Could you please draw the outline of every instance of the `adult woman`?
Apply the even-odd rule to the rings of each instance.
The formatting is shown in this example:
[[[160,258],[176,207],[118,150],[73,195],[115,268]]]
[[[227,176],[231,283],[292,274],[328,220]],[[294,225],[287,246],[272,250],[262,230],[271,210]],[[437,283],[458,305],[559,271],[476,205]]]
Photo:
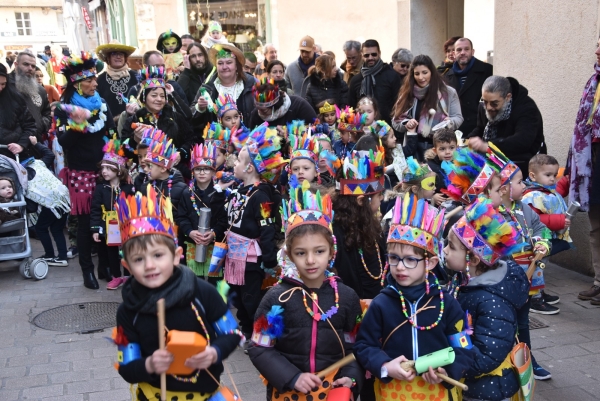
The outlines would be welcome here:
[[[458,129],[463,121],[459,99],[456,91],[443,82],[430,57],[422,54],[414,58],[407,76],[399,92],[398,99],[395,104],[392,113],[392,126],[398,131],[403,132],[416,130],[418,134],[417,158],[422,162],[425,150],[432,147],[433,127],[443,121],[450,121],[454,129]]]
[[[190,126],[187,121],[192,115],[183,115],[174,108],[172,95],[173,87],[165,81],[165,72],[163,67],[149,67],[141,71],[142,78],[139,99],[143,106],[128,117],[123,127],[121,135],[124,139],[129,139],[130,146],[135,148],[140,140],[143,132],[148,128],[152,127],[160,129],[172,140],[180,155],[181,160],[176,167],[186,179],[191,179],[191,174],[187,165],[192,145],[200,141],[201,137],[195,137]],[[137,127],[133,128],[131,123],[137,123]]]
[[[453,65],[455,60],[454,53],[454,46],[456,41],[462,37],[460,36],[455,36],[450,38],[444,43],[443,47],[445,55],[444,61],[442,61],[441,65],[436,68],[442,77],[451,69]]]
[[[113,117],[105,102],[96,90],[98,85],[96,81],[96,59],[86,52],[81,52],[81,57],[72,56],[63,60],[63,67],[61,71],[67,79],[67,85],[61,97],[61,102],[54,111],[58,141],[63,148],[67,166],[60,173],[60,177],[68,188],[71,201],[71,214],[77,216],[78,223],[77,234],[77,242],[79,261],[83,275],[84,286],[91,289],[98,289],[99,285],[94,274],[94,265],[92,261],[92,233],[90,229],[90,220],[91,202],[98,175],[98,164],[103,157],[104,136],[112,137],[114,126]]]
[[[268,79],[274,81],[276,85],[278,85],[280,90],[285,92],[288,94],[292,94],[291,89],[287,88],[287,84],[284,78],[285,70],[285,65],[281,61],[277,60],[273,60],[267,64],[266,71]]]
[[[44,82],[46,71],[41,68],[37,64],[36,66],[35,77],[38,83],[43,86],[46,91],[48,98],[48,102],[52,103],[60,100],[60,95],[55,86],[49,85],[44,84]]]
[[[413,59],[413,55],[411,51],[407,49],[403,48],[399,48],[393,53],[392,58],[392,66],[395,71],[401,76],[403,82],[405,78],[409,71],[409,69]]]
[[[36,126],[35,121],[29,111],[22,95],[7,84],[8,78],[8,73],[4,64],[0,64],[0,144],[9,146],[5,148],[0,149],[0,154],[14,159],[16,154],[20,153],[30,145],[29,136],[35,136],[36,132]]]
[[[325,100],[331,99],[335,100],[335,104],[340,108],[344,108],[347,104],[348,100],[348,87],[338,72],[334,58],[328,55],[322,55],[316,58],[315,65],[309,68],[308,74],[303,83],[303,87],[306,86],[306,90],[301,91],[306,94],[304,97],[315,110],[315,112],[318,112],[317,104]]]

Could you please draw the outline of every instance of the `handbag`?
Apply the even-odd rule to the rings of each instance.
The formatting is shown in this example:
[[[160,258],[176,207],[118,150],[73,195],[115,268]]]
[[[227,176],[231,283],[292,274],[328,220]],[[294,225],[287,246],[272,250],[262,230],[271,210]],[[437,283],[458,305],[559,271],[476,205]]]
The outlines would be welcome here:
[[[104,205],[102,206],[103,217],[106,223],[106,229],[105,233],[106,237],[106,242],[107,246],[121,246],[121,238],[118,221],[117,211],[115,210],[106,211]]]
[[[511,401],[528,401],[533,400],[535,385],[535,381],[533,372],[533,368],[530,349],[524,342],[518,342],[511,351],[510,355],[510,359],[518,377],[520,388],[518,392],[511,397]]]

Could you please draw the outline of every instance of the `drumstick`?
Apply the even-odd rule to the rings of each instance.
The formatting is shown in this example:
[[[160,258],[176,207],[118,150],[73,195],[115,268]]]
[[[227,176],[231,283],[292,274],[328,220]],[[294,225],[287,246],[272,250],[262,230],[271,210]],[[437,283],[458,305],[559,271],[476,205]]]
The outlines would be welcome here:
[[[157,301],[158,324],[159,336],[159,349],[164,351],[165,347],[165,302],[163,298],[162,298]],[[160,377],[161,401],[167,401],[166,377],[166,373],[162,373]]]
[[[535,271],[537,266],[537,262],[545,257],[545,253],[543,252],[536,252],[534,257],[530,264],[526,273],[527,276],[530,281]]]
[[[460,388],[464,391],[468,391],[468,386],[461,382],[451,378],[444,374],[438,372],[434,370],[435,374],[441,379],[446,382]],[[415,371],[415,361],[405,361],[400,363],[402,369],[406,371]]]
[[[355,358],[353,354],[349,354],[349,355],[331,365],[320,372],[319,372],[315,375],[321,379],[321,380],[325,378],[327,375],[336,370],[349,364],[355,360]]]

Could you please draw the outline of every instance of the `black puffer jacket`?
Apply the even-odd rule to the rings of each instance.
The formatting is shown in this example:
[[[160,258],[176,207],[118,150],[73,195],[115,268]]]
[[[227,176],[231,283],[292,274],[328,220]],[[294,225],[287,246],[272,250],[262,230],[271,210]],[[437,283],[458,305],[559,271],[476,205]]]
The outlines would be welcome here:
[[[36,136],[36,123],[32,115],[28,110],[26,102],[20,94],[13,90],[7,88],[0,92],[0,96],[11,96],[8,100],[13,102],[11,113],[6,108],[0,109],[0,144],[5,145],[12,143],[18,144],[26,149],[30,146],[29,136]],[[14,154],[7,149],[0,149],[0,154],[15,159]]]
[[[287,112],[282,116],[272,121],[268,121],[270,127],[282,126],[294,120],[302,120],[307,124],[311,123],[318,117],[312,106],[304,99],[298,96],[285,94],[285,96],[289,96],[291,103]],[[251,114],[248,127],[252,129],[266,121],[259,115],[257,110],[255,109]]]
[[[144,195],[147,195],[148,184],[154,185],[157,192],[160,191],[165,197],[169,197],[171,200],[173,208],[173,215],[176,215],[179,203],[183,195],[187,190],[187,186],[183,181],[182,176],[178,174],[174,174],[174,168],[171,172],[171,179],[169,184],[169,179],[163,180],[149,180],[146,185],[142,185],[141,188],[135,188]]]
[[[336,74],[335,78],[323,80],[315,73],[306,77],[303,84],[306,88],[304,97],[315,110],[318,114],[318,109],[316,105],[325,100],[332,99],[339,108],[344,108],[348,103],[348,86],[343,80],[341,74]]]
[[[90,221],[91,231],[94,233],[106,234],[106,222],[102,210],[102,205],[106,211],[115,210],[115,203],[122,192],[128,195],[134,195],[134,188],[132,184],[122,183],[120,185],[120,190],[118,191],[113,190],[109,182],[105,181],[97,184],[93,193],[90,217]]]
[[[280,392],[291,391],[300,373],[321,371],[351,352],[351,345],[345,341],[344,333],[352,332],[361,313],[359,298],[353,290],[343,284],[338,279],[339,309],[328,321],[315,321],[308,313],[303,303],[302,289],[309,293],[313,291],[297,281],[286,277],[282,283],[270,289],[263,298],[255,316],[255,321],[264,316],[276,305],[283,307],[283,335],[278,339],[273,347],[263,347],[255,345],[248,350],[251,361],[268,382],[266,398],[270,399],[270,393],[273,387]],[[321,287],[314,292],[317,294],[319,307],[325,312],[335,305],[335,293],[328,281],[324,281]],[[355,378],[359,389],[365,374],[356,361],[337,372],[336,378],[345,377]],[[308,306],[313,307],[308,295],[306,296]],[[316,325],[317,333],[313,336],[313,325]],[[312,371],[310,360],[314,359],[314,368]],[[280,301],[280,297],[284,292],[288,293],[281,298],[287,302]],[[335,328],[337,335],[332,332],[330,324]],[[311,337],[316,341],[313,345]]]

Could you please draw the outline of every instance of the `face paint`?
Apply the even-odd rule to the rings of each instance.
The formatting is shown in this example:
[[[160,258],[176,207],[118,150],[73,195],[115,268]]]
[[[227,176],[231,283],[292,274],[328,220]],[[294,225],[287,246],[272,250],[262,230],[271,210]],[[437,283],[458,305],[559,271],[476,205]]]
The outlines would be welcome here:
[[[435,189],[435,185],[436,177],[434,176],[430,176],[432,177],[428,177],[422,180],[420,186],[425,190],[433,190]]]

